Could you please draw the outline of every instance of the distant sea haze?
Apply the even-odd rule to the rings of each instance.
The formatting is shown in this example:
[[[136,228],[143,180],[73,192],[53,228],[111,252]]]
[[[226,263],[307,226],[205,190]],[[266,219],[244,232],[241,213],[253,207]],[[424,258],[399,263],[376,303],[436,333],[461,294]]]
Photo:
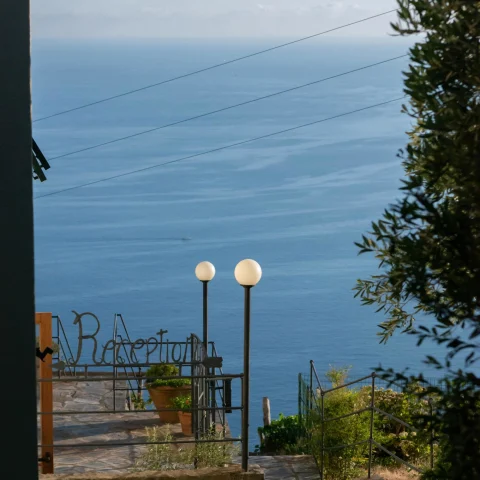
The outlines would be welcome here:
[[[243,366],[243,293],[233,276],[235,264],[243,258],[255,258],[263,268],[263,279],[252,292],[251,398],[252,430],[262,423],[261,397],[270,397],[273,415],[296,413],[298,372],[306,372],[311,358],[321,373],[334,366],[352,365],[351,378],[366,375],[376,366],[421,369],[423,355],[439,353],[431,344],[417,348],[413,338],[399,334],[383,346],[376,335],[381,317],[352,297],[355,280],[377,272],[374,258],[358,255],[354,244],[389,203],[395,201],[403,172],[397,150],[406,144],[410,119],[400,113],[401,101],[256,142],[35,200],[36,290],[37,310],[60,314],[74,345],[77,336],[71,310],[95,312],[102,322],[101,340],[110,339],[114,313],[122,313],[133,337],[147,337],[167,328],[169,340],[183,340],[192,332],[202,335],[201,285],[193,274],[196,264],[206,259],[215,265],[217,273],[210,285],[210,336],[224,360],[224,372],[241,373]],[[337,43],[321,38],[34,124],[34,137],[48,158],[336,74],[405,53],[407,47],[391,36],[375,44]],[[36,196],[164,162],[379,103],[402,95],[402,74],[408,60],[403,59],[294,92],[159,131],[52,161],[45,183],[34,182]],[[265,48],[251,43],[193,42],[53,42],[32,41],[33,117],[38,118]],[[234,434],[238,434],[238,419],[233,413],[229,420]],[[236,385],[233,399],[238,402],[240,389]]]

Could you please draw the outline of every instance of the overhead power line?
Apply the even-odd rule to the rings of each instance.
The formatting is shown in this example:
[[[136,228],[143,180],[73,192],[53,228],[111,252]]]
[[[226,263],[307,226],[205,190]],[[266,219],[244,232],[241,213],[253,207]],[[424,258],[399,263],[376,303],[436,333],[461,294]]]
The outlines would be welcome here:
[[[55,157],[51,157],[50,160],[53,160],[69,156],[101,147],[143,135],[169,127],[177,125],[212,115],[232,109],[284,94],[290,92],[308,87],[317,84],[333,79],[360,71],[393,61],[402,58],[409,56],[405,54],[362,67],[361,67],[345,72],[327,77],[301,85],[263,96],[208,112],[153,128],[140,132],[122,137],[98,144],[63,154]]]
[[[156,168],[169,165],[213,153],[221,151],[238,146],[297,130],[310,126],[346,116],[402,100],[405,96],[404,96],[347,112],[293,127],[257,137],[216,148],[206,151],[190,155],[158,164],[111,176],[86,183],[70,187],[60,190],[36,196],[35,199],[47,197],[93,185],[115,179],[124,177]]]
[[[108,97],[86,104],[46,116],[33,120],[33,122],[38,122],[75,111],[89,107],[115,99],[172,82],[231,64],[285,47],[298,43],[360,23],[389,14],[397,11],[396,8],[388,11],[384,12],[349,23],[302,38],[282,44],[263,50],[214,65],[184,74],[152,84],[128,91],[123,93]]]

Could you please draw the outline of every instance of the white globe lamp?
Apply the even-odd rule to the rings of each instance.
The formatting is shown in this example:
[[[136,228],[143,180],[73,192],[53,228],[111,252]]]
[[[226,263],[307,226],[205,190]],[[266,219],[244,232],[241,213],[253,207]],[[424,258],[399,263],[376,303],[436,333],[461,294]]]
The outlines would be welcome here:
[[[237,281],[241,286],[248,287],[253,287],[258,284],[262,276],[262,270],[259,264],[255,260],[249,259],[245,259],[238,263],[235,269],[234,274]]]
[[[216,272],[215,268],[213,264],[207,261],[203,261],[196,266],[195,273],[197,279],[203,282],[207,282],[211,281],[214,277]]]

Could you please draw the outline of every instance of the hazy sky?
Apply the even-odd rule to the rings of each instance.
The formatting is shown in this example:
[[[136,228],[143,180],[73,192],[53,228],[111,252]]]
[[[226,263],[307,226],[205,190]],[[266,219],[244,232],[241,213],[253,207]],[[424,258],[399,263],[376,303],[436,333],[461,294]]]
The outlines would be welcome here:
[[[36,38],[47,37],[179,37],[293,37],[304,36],[395,8],[396,0],[118,0],[31,0],[32,35]],[[389,22],[395,18],[395,13],[335,32],[335,36],[382,36],[390,32]]]

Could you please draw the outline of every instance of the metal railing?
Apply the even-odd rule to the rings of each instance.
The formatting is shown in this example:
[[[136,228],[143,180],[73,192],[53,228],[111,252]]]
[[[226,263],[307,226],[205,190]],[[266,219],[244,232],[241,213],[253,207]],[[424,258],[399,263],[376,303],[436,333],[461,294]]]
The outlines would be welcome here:
[[[83,362],[81,339],[94,339],[100,328],[99,320],[92,314],[77,315],[74,324],[79,324],[80,331],[77,355],[74,355],[63,326],[59,317],[55,317],[57,322],[57,336],[60,352],[57,359],[63,358],[64,370],[70,375],[59,374],[50,379],[38,379],[39,382],[65,383],[74,382],[111,382],[112,386],[113,403],[111,408],[46,411],[37,412],[41,415],[63,416],[100,415],[110,415],[131,413],[140,415],[167,412],[177,412],[179,408],[153,408],[131,409],[131,404],[127,401],[123,410],[116,407],[117,392],[126,392],[126,398],[132,394],[141,395],[147,390],[145,370],[155,365],[167,364],[176,366],[179,370],[179,375],[170,377],[149,377],[149,380],[187,380],[191,386],[192,407],[188,410],[192,415],[192,430],[193,438],[179,439],[168,441],[105,442],[75,443],[44,442],[37,447],[51,449],[51,459],[55,449],[78,447],[112,448],[139,445],[186,444],[239,442],[248,452],[248,445],[244,445],[242,436],[235,438],[227,435],[226,413],[237,411],[244,412],[243,404],[232,405],[231,386],[233,381],[239,381],[243,390],[244,374],[224,374],[214,343],[210,342],[211,355],[208,356],[203,343],[197,335],[191,334],[185,341],[173,342],[164,339],[165,329],[158,332],[160,339],[154,337],[132,341],[124,320],[121,314],[115,314],[112,338],[102,348],[100,359],[98,357],[96,339],[91,362]],[[83,335],[81,319],[83,315],[91,315],[98,323],[98,327],[93,335]],[[147,349],[146,359],[142,359],[137,353],[141,345]],[[106,353],[113,353],[111,360],[106,361]],[[211,434],[218,431],[217,426],[222,431],[220,436]],[[157,351],[154,360],[152,352]]]
[[[313,361],[311,359],[309,375],[298,374],[298,406],[299,418],[304,428],[305,435],[312,445],[312,452],[322,480],[325,478],[325,456],[327,452],[334,450],[342,450],[362,446],[367,457],[368,478],[371,478],[372,465],[375,447],[411,470],[421,473],[424,469],[413,464],[400,457],[375,440],[374,422],[376,415],[387,417],[392,421],[413,432],[419,432],[416,428],[388,412],[382,410],[376,406],[375,399],[379,386],[379,380],[375,373],[328,389],[324,388],[321,383]],[[344,419],[369,413],[368,438],[357,439],[351,444],[327,446],[326,437],[327,425],[336,423]],[[360,387],[369,390],[369,405],[339,416],[327,418],[325,414],[326,402],[329,394],[345,389]],[[430,434],[429,441],[429,460],[430,468],[434,467],[434,437]],[[314,427],[320,432],[320,438],[314,440]],[[319,440],[319,446],[314,444]]]
[[[56,315],[57,316],[52,316],[52,321],[55,321],[56,325],[56,335],[51,338],[57,343],[58,347],[58,352],[54,355],[53,359],[58,363],[64,359],[67,361],[70,359],[73,359],[73,353],[71,348],[62,322],[60,316]],[[67,373],[70,375],[75,375],[75,367],[72,368],[66,365],[66,369],[57,369],[57,375],[60,377],[62,373]]]

